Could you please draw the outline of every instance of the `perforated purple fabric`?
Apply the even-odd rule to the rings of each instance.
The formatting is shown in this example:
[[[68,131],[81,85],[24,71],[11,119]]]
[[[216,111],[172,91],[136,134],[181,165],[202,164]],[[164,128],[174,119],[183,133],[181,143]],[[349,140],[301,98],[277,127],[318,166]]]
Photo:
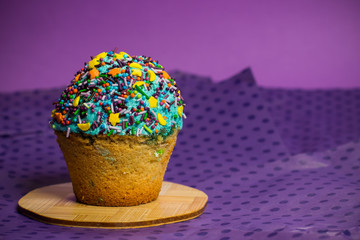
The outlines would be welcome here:
[[[155,227],[136,229],[92,229],[65,227],[41,223],[21,215],[16,211],[17,201],[28,192],[42,186],[70,181],[62,154],[57,145],[54,134],[47,124],[53,103],[62,89],[42,90],[0,95],[1,124],[0,129],[0,211],[0,239],[211,239],[360,239],[360,141],[360,89],[346,90],[307,91],[272,89],[261,89],[257,87],[250,70],[246,70],[223,82],[215,84],[209,79],[179,72],[174,74],[186,100],[185,112],[187,116],[164,179],[200,189],[208,194],[209,202],[204,214],[193,220]]]

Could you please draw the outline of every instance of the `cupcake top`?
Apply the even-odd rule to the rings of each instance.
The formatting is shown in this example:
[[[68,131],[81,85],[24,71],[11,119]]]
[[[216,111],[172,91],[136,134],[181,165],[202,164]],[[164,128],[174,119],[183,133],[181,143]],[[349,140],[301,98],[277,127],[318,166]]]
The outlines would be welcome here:
[[[171,78],[161,65],[150,57],[142,56],[131,56],[124,52],[117,53],[111,51],[101,53],[85,64],[83,68],[76,73],[71,83],[62,93],[58,101],[54,103],[55,108],[52,112],[50,124],[55,131],[65,131],[68,138],[71,133],[83,133],[91,135],[105,134],[109,136],[116,134],[121,135],[154,136],[161,135],[165,137],[177,129],[182,129],[183,123],[182,118],[187,116],[183,113],[184,100],[174,78]]]

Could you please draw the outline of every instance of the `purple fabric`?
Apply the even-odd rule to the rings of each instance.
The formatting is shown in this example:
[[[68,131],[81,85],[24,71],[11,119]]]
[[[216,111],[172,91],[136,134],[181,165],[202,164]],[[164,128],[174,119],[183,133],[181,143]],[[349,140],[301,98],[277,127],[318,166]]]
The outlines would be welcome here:
[[[1,124],[0,129],[0,193],[2,197],[0,201],[0,239],[172,239],[360,239],[360,173],[360,150],[359,109],[360,89],[350,90],[305,91],[258,88],[249,69],[221,83],[212,83],[210,79],[179,72],[174,72],[187,104],[185,111],[187,117],[170,162],[165,179],[197,188],[209,194],[209,202],[204,214],[193,220],[150,228],[120,230],[75,228],[44,224],[16,213],[17,201],[26,193],[38,187],[70,181],[64,160],[51,129],[47,125],[53,102],[60,93],[61,89],[44,90],[0,95]]]

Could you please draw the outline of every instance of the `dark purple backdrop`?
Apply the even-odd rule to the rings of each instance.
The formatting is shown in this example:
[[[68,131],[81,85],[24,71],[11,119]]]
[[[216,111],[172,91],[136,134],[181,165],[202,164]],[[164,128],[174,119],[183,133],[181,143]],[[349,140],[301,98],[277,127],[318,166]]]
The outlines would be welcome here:
[[[1,41],[0,47],[1,91],[7,91],[62,86],[68,83],[72,76],[90,56],[105,50],[109,50],[116,46],[130,54],[142,54],[151,56],[157,59],[170,70],[178,69],[210,77],[217,81],[230,77],[245,67],[251,66],[260,85],[267,86],[298,87],[308,88],[321,87],[347,87],[360,86],[360,70],[358,66],[360,61],[360,2],[356,0],[347,1],[283,1],[279,0],[269,1],[119,1],[0,1],[0,23]]]

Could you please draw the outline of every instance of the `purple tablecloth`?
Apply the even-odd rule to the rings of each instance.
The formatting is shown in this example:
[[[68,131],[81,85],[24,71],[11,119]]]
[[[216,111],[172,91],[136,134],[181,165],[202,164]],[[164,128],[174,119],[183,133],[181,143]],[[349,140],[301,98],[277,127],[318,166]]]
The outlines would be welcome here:
[[[24,194],[38,187],[70,181],[62,154],[57,145],[54,134],[47,124],[53,103],[63,89],[41,90],[0,95],[1,124],[0,129],[0,210],[0,239],[192,239],[360,239],[360,131],[360,89],[311,91],[297,90],[265,89],[257,87],[250,70],[248,69],[225,81],[215,84],[208,79],[180,72],[174,73],[187,103],[185,110],[187,118],[169,164],[165,179],[200,189],[208,194],[209,202],[204,214],[193,220],[155,227],[136,229],[92,229],[65,227],[41,223],[21,215],[16,210],[17,202]]]

